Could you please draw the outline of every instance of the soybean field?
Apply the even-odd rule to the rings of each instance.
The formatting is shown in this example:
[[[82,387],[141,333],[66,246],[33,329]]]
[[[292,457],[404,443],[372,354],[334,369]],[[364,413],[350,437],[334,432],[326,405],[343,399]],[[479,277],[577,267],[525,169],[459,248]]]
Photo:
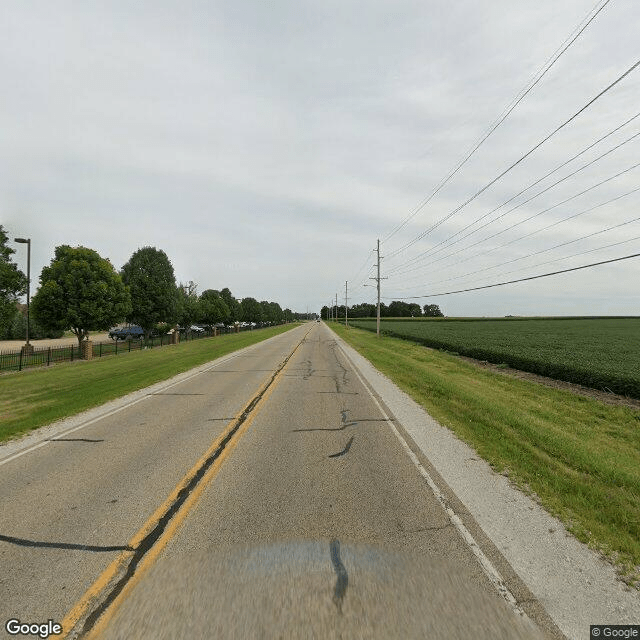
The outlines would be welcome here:
[[[382,319],[380,331],[384,334],[410,340],[431,347],[498,364],[505,364],[517,369],[640,399],[640,317],[627,318],[520,318],[486,319]],[[376,319],[352,319],[350,325],[376,332]]]

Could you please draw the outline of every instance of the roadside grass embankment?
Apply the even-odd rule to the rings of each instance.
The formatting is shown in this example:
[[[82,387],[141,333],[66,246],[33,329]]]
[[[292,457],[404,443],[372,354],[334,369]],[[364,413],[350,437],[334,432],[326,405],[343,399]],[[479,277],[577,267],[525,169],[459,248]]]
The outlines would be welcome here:
[[[622,578],[630,585],[640,587],[640,411],[624,406],[613,406],[566,391],[491,372],[454,356],[403,339],[388,337],[380,339],[368,331],[331,324],[331,328],[409,395],[440,423],[468,444],[498,472],[507,475],[514,484],[532,496],[549,512],[560,519],[577,538],[603,554],[615,564]]]
[[[116,356],[84,361],[61,363],[51,367],[26,370],[0,375],[0,442],[63,418],[76,414],[132,392],[169,378],[222,356],[289,330],[300,323],[286,325],[197,340],[159,349],[145,350],[129,353],[125,356]]]

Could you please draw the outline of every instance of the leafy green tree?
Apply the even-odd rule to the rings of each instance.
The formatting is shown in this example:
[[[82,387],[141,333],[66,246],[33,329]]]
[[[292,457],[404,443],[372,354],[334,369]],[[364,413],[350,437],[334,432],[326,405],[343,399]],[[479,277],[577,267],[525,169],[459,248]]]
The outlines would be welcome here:
[[[201,321],[208,325],[212,325],[223,322],[229,318],[230,313],[227,304],[218,291],[209,289],[203,292],[200,297]]]
[[[131,293],[132,309],[128,316],[129,321],[137,324],[143,328],[147,339],[155,325],[162,322],[173,323],[177,320],[178,312],[178,294],[173,267],[165,252],[154,247],[143,247],[134,252],[130,259],[122,268],[121,272],[123,281],[129,288]]]
[[[15,263],[10,260],[15,251],[7,245],[8,237],[2,225],[0,225],[0,339],[8,339],[10,335],[12,326],[18,314],[17,304],[19,296],[25,293],[27,281],[25,274],[19,270]]]
[[[409,303],[402,301],[392,301],[388,307],[387,312],[388,316],[393,317],[417,317],[422,316],[422,311],[420,307],[417,303]]]
[[[424,315],[428,317],[444,317],[444,315],[440,309],[438,305],[433,304],[429,305],[424,305]]]
[[[280,310],[280,305],[274,302],[268,302],[267,300],[263,300],[260,303],[260,308],[262,312],[260,320],[262,322],[267,322],[274,323],[278,322],[278,309]],[[273,305],[277,305],[278,308],[277,310]]]
[[[220,295],[229,309],[229,314],[226,320],[230,322],[235,322],[241,320],[242,311],[240,302],[233,296],[229,288],[226,287],[221,290]]]
[[[283,310],[278,303],[274,302],[269,302],[270,317],[270,321],[274,323],[279,324],[283,322],[284,318]]]
[[[294,316],[292,311],[288,308],[285,308],[283,312],[283,318],[284,322],[288,323],[293,321],[294,320]]]
[[[76,336],[80,344],[88,338],[89,330],[105,330],[126,317],[131,311],[131,302],[128,289],[109,261],[101,257],[96,251],[83,247],[71,247],[67,245],[56,246],[54,257],[49,266],[44,267],[40,276],[40,288],[32,300],[31,307],[35,321],[46,330],[71,330]]]
[[[26,339],[26,327],[27,323],[26,310],[26,304],[17,304],[18,312],[15,317],[9,334],[7,338],[15,340],[22,339]],[[30,339],[61,338],[64,334],[64,330],[58,329],[44,328],[31,316],[29,323],[29,333]]]
[[[355,305],[349,309],[349,316],[353,318],[367,318],[376,316],[376,305],[368,303],[361,303],[356,305]]]
[[[260,303],[255,298],[247,297],[242,300],[241,305],[241,318],[246,322],[258,322],[262,320],[262,308]]]
[[[200,300],[197,293],[197,285],[192,281],[186,284],[180,283],[177,289],[177,320],[179,325],[185,327],[189,327],[201,319],[201,314]]]

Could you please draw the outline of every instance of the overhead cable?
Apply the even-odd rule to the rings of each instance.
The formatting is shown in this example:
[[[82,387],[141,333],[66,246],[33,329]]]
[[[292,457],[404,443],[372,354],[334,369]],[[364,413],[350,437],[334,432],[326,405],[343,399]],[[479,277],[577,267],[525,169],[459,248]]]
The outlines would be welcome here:
[[[471,244],[435,259],[425,264],[419,265],[401,272],[392,273],[389,277],[395,277],[420,270],[472,248],[504,233],[560,206],[602,185],[639,166],[640,162],[636,164],[560,202],[553,205],[493,234],[486,236]],[[640,186],[613,198],[597,204],[579,212],[555,222],[547,226],[519,237],[506,243],[479,252],[458,261],[459,264],[494,251],[562,223],[583,215],[628,196],[640,190]]]
[[[556,128],[538,143],[473,195],[446,216],[403,246],[396,250],[389,253],[388,258],[395,256],[425,237],[432,231],[448,220],[492,186],[544,144],[552,137],[560,131],[591,106],[601,97],[614,87],[637,68],[640,64],[640,59],[627,70],[589,101],[569,118]]]
[[[457,240],[453,240],[468,229],[497,211],[566,165],[633,120],[640,116],[640,112],[630,119],[578,153],[543,176],[507,200],[475,220],[449,237],[444,239],[429,249],[400,264],[393,267],[390,272],[392,273],[406,266],[414,264],[423,258],[435,255],[472,235],[533,200],[563,182],[607,156],[639,136],[640,132],[633,135],[587,163],[537,193],[528,199],[521,202],[504,213],[481,226],[476,228]]]
[[[418,296],[413,296],[401,298],[392,298],[395,300],[406,300],[428,298],[455,294],[497,287],[527,281],[538,279],[588,268],[621,261],[640,256],[640,252],[629,255],[607,260],[580,266],[537,275],[519,279],[502,282],[476,287],[447,292],[437,293],[431,293]],[[386,296],[385,299],[393,299]]]
[[[628,225],[640,221],[640,217],[636,217],[624,222],[614,225],[605,228],[567,241],[562,242],[547,248],[543,249],[515,258],[496,264],[442,280],[437,282],[441,283],[477,275],[483,272],[535,256],[591,238]],[[408,289],[416,288],[421,285],[414,285]],[[505,244],[499,248],[506,246]],[[640,190],[639,188],[634,191]]]
[[[581,256],[598,251],[640,240],[640,236],[636,236],[628,239],[604,245],[594,248],[582,251],[569,255],[543,261],[536,264],[518,268],[503,272],[501,276],[535,268]],[[441,284],[466,277],[471,274],[463,274],[465,275],[456,276],[437,281],[431,282],[432,285]],[[396,289],[396,291],[408,291],[414,289],[418,286],[422,286],[422,284],[400,289]],[[530,257],[539,253],[543,253],[548,250],[543,251],[521,257],[523,258]],[[597,233],[601,233],[612,229],[610,228]],[[585,238],[579,238],[571,242],[574,242]],[[550,250],[558,247],[553,247],[549,249]],[[493,265],[497,267],[502,265]],[[472,275],[477,272],[473,272]]]
[[[611,0],[605,0],[603,3],[580,29],[573,38],[569,36],[561,46],[543,66],[531,83],[519,93],[511,104],[495,123],[491,126],[489,130],[448,175],[441,181],[433,192],[426,198],[397,226],[381,241],[385,242],[403,228],[455,175],[505,120],[515,108],[532,90],[542,79],[564,53],[575,41]]]

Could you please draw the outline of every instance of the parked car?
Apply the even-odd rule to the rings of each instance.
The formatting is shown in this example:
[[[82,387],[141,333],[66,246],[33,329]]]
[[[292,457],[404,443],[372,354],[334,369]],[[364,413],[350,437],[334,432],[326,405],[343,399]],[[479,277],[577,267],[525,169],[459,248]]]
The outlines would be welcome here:
[[[109,331],[109,337],[115,341],[122,340],[138,340],[144,337],[144,330],[139,326],[135,325],[131,325],[127,327],[120,327],[114,328]]]

